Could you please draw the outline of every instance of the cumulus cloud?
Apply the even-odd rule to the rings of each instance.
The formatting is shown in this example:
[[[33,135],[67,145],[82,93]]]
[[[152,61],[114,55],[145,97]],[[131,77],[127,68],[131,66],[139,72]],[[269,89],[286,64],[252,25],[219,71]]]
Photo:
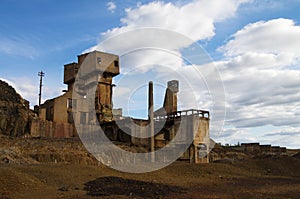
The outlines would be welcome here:
[[[100,43],[86,51],[98,50],[115,53],[134,50],[143,46],[149,46],[149,45],[178,52],[181,48],[186,47],[199,40],[210,39],[215,35],[215,30],[214,23],[223,21],[233,16],[241,3],[246,1],[244,0],[227,0],[221,1],[213,0],[211,1],[193,1],[182,6],[177,5],[172,3],[168,3],[157,1],[146,4],[140,4],[136,7],[126,9],[126,16],[121,19],[122,26],[111,29],[101,34]],[[140,29],[143,28],[153,28],[165,30],[170,30],[163,32],[143,31],[143,30],[131,32],[126,35],[126,40],[119,36],[121,34],[125,34],[132,30]],[[184,39],[177,40],[171,32],[172,31],[184,35],[190,39]],[[115,38],[104,45],[102,42],[111,37]],[[153,56],[143,56],[146,57],[155,57]]]
[[[294,20],[281,18],[268,21],[260,21],[255,23],[249,24],[239,31],[233,35],[232,34],[233,39],[220,49],[224,51],[226,56],[234,56],[244,54],[249,52],[264,53],[276,54],[281,55],[284,53],[292,54],[299,58],[300,54],[300,49],[299,47],[300,43],[299,39],[300,31],[300,26],[295,25]]]
[[[194,40],[208,39],[215,35],[214,28],[214,23],[222,21],[234,15],[240,3],[245,2],[245,0],[226,0],[221,2],[216,0],[211,1],[194,1],[183,6],[179,6],[172,3],[166,3],[157,1],[142,5],[135,8],[130,8],[126,9],[126,17],[121,19],[122,27],[113,28],[102,34],[103,36],[108,37],[125,32],[131,29],[139,27],[152,27],[172,30],[178,32],[187,36]]]
[[[211,1],[196,1],[180,6],[170,3],[166,3],[157,1],[144,5],[142,5],[136,8],[130,8],[126,10],[127,16],[121,20],[123,27],[113,29],[103,34],[110,36],[113,34],[123,32],[131,28],[140,27],[153,27],[167,29],[178,32],[187,36],[196,41],[202,39],[208,39],[214,36],[214,23],[222,21],[234,15],[240,3],[245,1],[233,0],[229,0],[221,1],[213,0]]]
[[[297,132],[300,128],[300,109],[296,108],[300,106],[300,92],[299,88],[300,82],[300,73],[297,69],[300,64],[300,28],[293,20],[280,18],[267,21],[261,21],[249,24],[231,36],[230,40],[218,50],[224,54],[224,59],[214,63],[219,67],[225,87],[226,94],[227,118],[223,136],[221,134],[219,138],[222,142],[245,141],[272,141],[270,136],[265,136],[267,129],[256,134],[251,131],[251,129],[270,127],[277,128],[277,131],[284,132],[287,127],[294,128],[290,133]],[[222,1],[212,0],[214,1],[194,1],[181,5],[157,1],[145,4],[139,4],[134,8],[126,8],[126,16],[121,19],[121,26],[114,28],[102,33],[98,44],[86,51],[99,50],[119,54],[121,58],[122,72],[135,71],[134,75],[149,72],[155,72],[161,76],[164,85],[169,77],[163,77],[166,71],[174,69],[174,74],[187,74],[190,81],[199,86],[195,93],[199,93],[195,97],[196,101],[202,101],[198,105],[210,109],[212,103],[206,103],[220,97],[215,93],[210,93],[209,89],[205,87],[207,82],[201,83],[197,74],[186,65],[182,49],[189,47],[195,42],[201,40],[209,41],[215,34],[215,23],[234,17],[239,5],[247,1],[230,0]],[[183,103],[187,103],[188,90],[184,85],[181,91]],[[121,91],[123,97],[134,89],[135,83],[129,89]],[[214,75],[204,70],[199,72],[210,76],[213,81]],[[184,77],[174,76],[184,83]],[[298,143],[294,140],[293,147]],[[281,141],[283,145],[289,143]],[[280,144],[279,137],[276,143]],[[213,130],[215,126],[211,125]],[[217,135],[213,136],[218,139]]]
[[[224,53],[226,60],[215,63],[220,67],[226,91],[227,101],[227,124],[240,129],[258,128],[266,126],[271,126],[280,129],[271,133],[261,132],[256,141],[267,139],[264,135],[269,137],[277,135],[286,136],[285,139],[292,138],[292,134],[297,135],[300,130],[300,124],[299,109],[296,108],[300,106],[300,71],[290,66],[300,66],[300,47],[300,26],[296,25],[294,21],[280,18],[268,21],[262,21],[246,25],[244,28],[233,34],[231,40],[219,49]],[[293,131],[287,131],[288,128],[293,128]],[[281,144],[287,144],[287,139],[285,142]],[[289,132],[284,134],[283,132]],[[255,136],[250,134],[254,138]]]
[[[115,10],[117,6],[116,5],[114,2],[108,2],[107,5],[107,10],[108,10],[113,13],[114,13]]]

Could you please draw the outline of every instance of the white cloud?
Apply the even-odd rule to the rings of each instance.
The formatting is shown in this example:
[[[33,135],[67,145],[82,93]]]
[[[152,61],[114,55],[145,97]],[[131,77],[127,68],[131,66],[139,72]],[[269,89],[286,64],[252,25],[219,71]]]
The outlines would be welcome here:
[[[231,40],[220,49],[226,57],[226,61],[220,61],[216,63],[221,68],[221,72],[225,87],[227,99],[227,124],[233,126],[238,129],[243,129],[248,132],[252,128],[261,128],[267,126],[271,126],[277,128],[272,132],[263,131],[258,135],[249,133],[246,135],[251,137],[257,141],[262,140],[266,140],[266,135],[274,135],[277,134],[281,136],[277,141],[273,137],[273,142],[279,143],[295,147],[300,141],[295,141],[292,134],[299,136],[300,128],[300,115],[298,107],[300,106],[300,71],[290,66],[300,66],[300,26],[297,26],[292,20],[286,19],[276,19],[268,21],[262,21],[248,25],[233,35]],[[268,139],[271,143],[272,139],[269,136]],[[285,134],[280,132],[290,132]],[[284,140],[280,140],[284,136]]]
[[[157,1],[131,9],[132,8],[126,9],[127,16],[121,20],[123,27],[110,30],[105,35],[111,36],[111,34],[119,33],[131,28],[142,27],[153,27],[167,29],[178,32],[187,36],[194,40],[208,39],[214,36],[214,23],[222,21],[234,15],[240,3],[245,1],[231,0],[219,1],[215,0],[209,1],[201,1],[197,0],[182,6],[178,6],[172,3],[166,3]]]
[[[117,6],[116,5],[114,2],[108,2],[107,4],[107,8],[110,12],[114,13],[115,10]]]
[[[151,2],[147,4],[140,4],[136,7],[126,9],[126,16],[121,19],[122,26],[111,29],[101,34],[101,36],[99,44],[87,50],[88,51],[98,50],[118,54],[139,49],[142,47],[153,47],[172,51],[178,54],[180,49],[186,47],[199,40],[210,39],[215,35],[215,30],[214,23],[222,21],[234,16],[235,13],[238,7],[245,0],[228,0],[220,1],[216,0],[208,1],[193,1],[182,6],[171,3],[167,3],[158,1]],[[143,64],[148,64],[148,60],[152,58],[158,61],[164,59],[164,57],[152,56],[148,53],[142,57],[147,57]],[[187,38],[182,37],[178,39],[179,34],[183,35]],[[136,59],[131,59],[131,65]],[[157,28],[154,32],[151,28]],[[139,65],[141,59],[137,59]],[[178,62],[173,62],[174,65]]]
[[[295,63],[300,57],[300,26],[295,25],[294,21],[290,19],[283,19],[281,18],[268,21],[262,21],[250,24],[246,26],[233,35],[232,36],[233,39],[229,41],[226,45],[219,49],[224,52],[226,56],[230,56],[228,57],[243,55],[264,56],[268,59],[273,59],[273,62],[279,62],[279,65],[290,65]]]
[[[15,89],[17,93],[19,93],[22,97],[30,102],[30,107],[33,108],[33,106],[38,104],[38,96],[39,90],[38,83],[34,82],[31,78],[25,77],[20,77],[16,78],[12,78],[8,79],[0,78],[2,80],[6,82],[10,85]],[[61,89],[55,90],[47,86],[44,86],[42,92],[42,103],[47,99],[53,98],[53,96],[57,96],[61,94],[61,93],[57,91],[63,90]]]

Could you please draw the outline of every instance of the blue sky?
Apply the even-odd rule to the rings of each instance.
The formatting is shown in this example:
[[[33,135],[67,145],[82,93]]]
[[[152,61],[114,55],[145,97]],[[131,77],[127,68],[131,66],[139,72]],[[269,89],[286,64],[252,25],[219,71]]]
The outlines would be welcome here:
[[[0,15],[1,19],[0,28],[0,78],[5,80],[12,84],[22,96],[30,101],[32,106],[37,103],[38,83],[38,71],[43,70],[45,74],[43,100],[58,96],[65,87],[62,83],[63,75],[63,65],[75,61],[78,55],[90,49],[107,50],[114,53],[123,48],[122,44],[113,43],[108,47],[101,46],[101,41],[112,36],[126,32],[135,28],[152,27],[174,31],[184,35],[202,46],[207,52],[219,70],[225,88],[227,114],[224,129],[220,135],[213,135],[214,140],[226,143],[232,143],[257,141],[296,148],[300,148],[300,35],[300,0],[277,1],[263,0],[250,0],[198,1],[186,0],[164,1],[106,1],[95,0],[83,1],[29,0],[25,1],[9,0],[0,0]],[[124,108],[125,93],[132,95],[133,88],[129,82],[131,78],[124,84],[121,77],[117,85],[121,89],[116,91],[115,106]],[[145,60],[141,60],[132,55],[125,58],[121,67],[125,71],[136,70],[136,78],[143,73],[154,71],[152,67],[137,69],[131,68],[132,64],[145,64]],[[205,94],[199,91],[199,96],[194,97],[204,108],[211,109],[211,103],[206,103],[211,97],[204,98]],[[135,47],[146,45],[141,40],[129,36],[128,41]],[[152,63],[167,55],[161,53],[148,60]],[[184,44],[176,43],[173,47],[178,54]],[[155,100],[161,102],[162,91]],[[142,107],[146,104],[136,102],[136,106]],[[180,60],[176,62],[165,63],[176,65]],[[148,55],[153,55],[153,52],[144,52]],[[130,107],[135,105],[126,103]],[[182,70],[178,67],[175,71]],[[135,81],[131,81],[133,87]],[[188,72],[183,69],[182,73]],[[137,95],[141,95],[140,90]],[[183,98],[183,108],[185,102]]]

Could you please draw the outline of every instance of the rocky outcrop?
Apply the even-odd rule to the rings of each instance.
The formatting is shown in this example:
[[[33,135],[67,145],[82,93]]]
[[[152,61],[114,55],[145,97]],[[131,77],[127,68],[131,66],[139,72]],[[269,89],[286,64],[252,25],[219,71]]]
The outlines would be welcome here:
[[[22,136],[27,133],[29,133],[30,114],[31,114],[29,107],[29,102],[21,97],[15,90],[12,86],[1,80],[0,81],[0,134],[16,137]]]

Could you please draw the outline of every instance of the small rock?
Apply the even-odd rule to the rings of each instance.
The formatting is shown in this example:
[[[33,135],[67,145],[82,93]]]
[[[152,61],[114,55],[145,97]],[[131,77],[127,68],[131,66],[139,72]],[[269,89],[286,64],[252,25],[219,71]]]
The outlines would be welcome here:
[[[2,163],[6,163],[6,164],[10,163],[10,160],[6,157],[1,160]]]
[[[69,187],[64,186],[62,187],[61,187],[57,190],[65,192],[68,191]]]

